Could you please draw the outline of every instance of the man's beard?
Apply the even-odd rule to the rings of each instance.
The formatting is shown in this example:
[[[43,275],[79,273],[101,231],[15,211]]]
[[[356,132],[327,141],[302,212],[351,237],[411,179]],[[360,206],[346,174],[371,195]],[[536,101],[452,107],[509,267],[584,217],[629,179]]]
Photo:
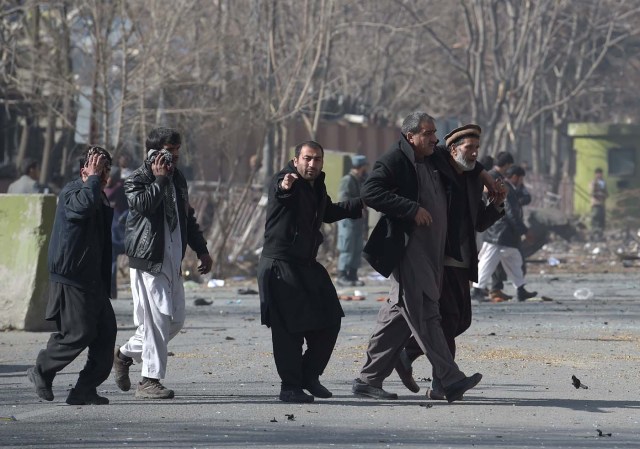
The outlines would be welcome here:
[[[475,167],[476,163],[475,159],[474,161],[468,161],[464,159],[464,155],[460,152],[459,151],[455,157],[454,155],[454,160],[460,168],[464,171],[472,171]]]

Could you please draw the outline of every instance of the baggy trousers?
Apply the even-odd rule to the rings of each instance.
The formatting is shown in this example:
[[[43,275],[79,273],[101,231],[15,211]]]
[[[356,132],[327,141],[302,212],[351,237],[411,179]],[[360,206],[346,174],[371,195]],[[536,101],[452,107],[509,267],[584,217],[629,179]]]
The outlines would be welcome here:
[[[108,378],[113,364],[113,349],[116,339],[117,325],[113,309],[106,292],[91,292],[72,286],[50,281],[50,303],[56,303],[57,307],[56,313],[46,318],[56,322],[57,332],[51,334],[46,348],[39,352],[36,362],[36,368],[48,383],[52,382],[56,374],[77,358],[80,353],[88,348],[87,361],[78,378],[75,388],[82,391],[94,390]]]
[[[273,350],[276,367],[281,380],[281,389],[286,390],[303,388],[307,381],[317,379],[322,375],[329,361],[337,340],[340,328],[340,321],[335,325],[322,329],[297,332],[289,332],[276,311],[272,308],[270,313]],[[307,348],[303,355],[302,348],[305,340]]]
[[[463,333],[470,327],[472,319],[472,311],[470,298],[469,281],[469,269],[459,267],[445,266],[443,277],[443,285],[440,303],[441,324],[444,335],[453,358],[455,359],[456,349],[455,338]],[[412,362],[424,353],[412,335],[405,348],[409,358]],[[433,374],[436,384],[440,383],[434,369]]]
[[[412,334],[414,334],[422,350],[427,356],[436,370],[438,377],[448,386],[463,379],[465,376],[453,359],[442,330],[440,326],[439,301],[431,299],[423,294],[423,306],[422,321],[412,319],[406,308],[402,304],[392,303],[389,299],[380,309],[375,330],[369,341],[366,362],[360,373],[361,380],[373,386],[381,388],[383,382],[393,371],[398,360],[400,353],[408,342]]]

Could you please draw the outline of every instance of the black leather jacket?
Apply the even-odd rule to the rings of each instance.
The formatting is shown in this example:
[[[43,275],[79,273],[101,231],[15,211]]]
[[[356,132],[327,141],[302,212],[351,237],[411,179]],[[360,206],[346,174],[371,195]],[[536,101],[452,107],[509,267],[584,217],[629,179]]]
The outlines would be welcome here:
[[[176,168],[171,178],[164,176],[154,177],[148,162],[144,162],[142,166],[135,170],[125,182],[125,191],[130,211],[126,220],[125,251],[129,258],[130,267],[154,273],[160,272],[164,256],[164,220],[163,189],[169,182],[173,182],[175,188],[182,245],[182,258],[185,253],[187,244],[200,256],[208,253],[205,240],[194,215],[194,210],[189,204],[187,183],[182,173]]]

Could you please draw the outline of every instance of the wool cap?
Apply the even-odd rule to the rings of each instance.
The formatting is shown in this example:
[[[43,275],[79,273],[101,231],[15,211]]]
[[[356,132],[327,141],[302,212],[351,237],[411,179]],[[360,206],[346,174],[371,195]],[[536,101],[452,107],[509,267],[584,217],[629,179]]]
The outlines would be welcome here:
[[[351,163],[353,168],[358,168],[367,165],[368,163],[366,156],[362,155],[352,155],[351,158]]]
[[[481,127],[475,124],[468,124],[461,127],[455,129],[445,136],[445,144],[447,147],[454,142],[461,138],[470,136],[479,137],[481,134]]]

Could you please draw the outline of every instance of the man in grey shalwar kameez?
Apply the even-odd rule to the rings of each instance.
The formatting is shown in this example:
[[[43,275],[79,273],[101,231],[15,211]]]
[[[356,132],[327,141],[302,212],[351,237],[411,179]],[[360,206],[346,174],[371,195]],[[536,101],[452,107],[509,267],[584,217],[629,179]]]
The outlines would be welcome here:
[[[383,399],[396,399],[398,395],[382,390],[382,383],[391,373],[405,344],[413,334],[442,381],[448,402],[452,402],[461,398],[465,391],[477,385],[482,376],[478,373],[468,377],[457,366],[449,349],[440,322],[439,305],[447,227],[447,198],[438,171],[429,159],[437,142],[434,120],[428,114],[417,112],[407,116],[402,125],[402,137],[397,145],[378,160],[363,189],[363,198],[367,205],[385,214],[384,218],[392,230],[387,236],[402,234],[400,242],[404,247],[394,254],[386,254],[378,249],[372,252],[382,252],[381,258],[393,258],[390,298],[379,311],[376,328],[369,342],[366,362],[352,388],[354,394]],[[364,254],[372,251],[371,246],[379,245],[373,232]]]

